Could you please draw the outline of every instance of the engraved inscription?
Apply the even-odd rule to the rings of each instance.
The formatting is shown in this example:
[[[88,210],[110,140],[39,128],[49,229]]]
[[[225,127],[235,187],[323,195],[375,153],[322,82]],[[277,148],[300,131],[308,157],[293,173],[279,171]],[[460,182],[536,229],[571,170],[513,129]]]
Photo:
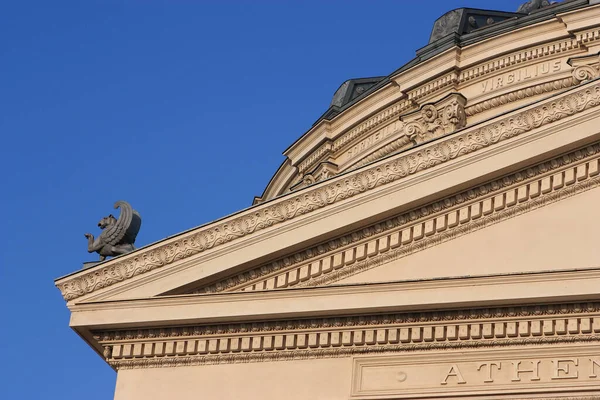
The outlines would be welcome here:
[[[582,373],[590,379],[597,378],[597,370],[600,365],[600,358],[596,357],[572,358],[557,358],[545,360],[519,360],[503,362],[491,361],[481,362],[475,369],[481,373],[480,377],[475,374],[467,375],[475,377],[467,382],[461,371],[471,372],[472,365],[450,364],[442,378],[441,385],[456,384],[479,383],[493,383],[501,379],[513,382],[551,380],[578,379]],[[510,377],[499,372],[510,370]],[[542,370],[543,375],[539,374]]]
[[[498,370],[501,370],[501,363],[491,362],[486,362],[480,364],[477,369],[479,371],[487,371],[483,380],[484,383],[493,383],[494,381],[493,377],[492,376],[493,372],[492,372],[494,368]]]
[[[549,389],[566,390],[587,390],[598,387],[600,383],[600,351],[592,346],[562,346],[531,349],[480,350],[469,352],[435,352],[417,355],[410,355],[359,357],[355,359],[352,390],[352,398],[362,398],[372,396],[387,396],[400,399],[415,399],[443,392],[447,395],[494,394],[526,393]]]
[[[459,368],[457,364],[452,364],[449,370],[446,374],[446,375],[440,384],[444,385],[448,384],[448,379],[451,377],[455,378],[456,383],[459,384],[465,384],[466,382],[461,373]]]
[[[347,150],[346,155],[348,159],[360,153],[385,139],[389,137],[393,134],[400,130],[403,124],[401,121],[396,121],[377,131],[373,134],[361,141],[356,144]]]
[[[481,93],[488,93],[504,87],[536,78],[545,75],[561,71],[562,67],[562,63],[559,59],[551,62],[550,61],[516,70],[499,76],[488,79],[480,83],[480,87]]]

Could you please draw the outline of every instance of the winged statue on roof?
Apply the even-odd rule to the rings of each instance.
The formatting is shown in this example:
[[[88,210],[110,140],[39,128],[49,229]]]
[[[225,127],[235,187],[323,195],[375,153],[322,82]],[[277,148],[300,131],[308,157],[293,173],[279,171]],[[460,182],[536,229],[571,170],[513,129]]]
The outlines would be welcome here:
[[[100,261],[104,261],[108,257],[113,257],[133,251],[135,249],[134,243],[141,226],[141,217],[139,213],[131,207],[131,205],[125,201],[117,201],[114,205],[115,210],[120,208],[120,214],[118,219],[111,214],[103,218],[99,221],[98,225],[102,230],[101,234],[96,238],[90,233],[86,233],[85,236],[88,240],[88,253],[97,252],[100,257]]]

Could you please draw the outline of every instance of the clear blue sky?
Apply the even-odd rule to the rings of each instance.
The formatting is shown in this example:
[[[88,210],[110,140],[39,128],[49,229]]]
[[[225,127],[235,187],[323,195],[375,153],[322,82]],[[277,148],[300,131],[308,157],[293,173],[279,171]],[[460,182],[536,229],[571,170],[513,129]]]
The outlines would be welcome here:
[[[112,204],[119,199],[127,200],[143,215],[143,225],[136,244],[142,246],[249,206],[254,195],[259,195],[284,158],[280,153],[304,132],[326,110],[335,90],[346,79],[388,74],[412,58],[416,49],[426,45],[434,20],[447,11],[461,6],[515,11],[521,0],[337,1],[195,1],[191,0],[69,1],[18,1],[3,1],[0,15],[0,148],[2,224],[0,260],[2,370],[0,377],[2,399],[111,399],[117,374],[68,327],[69,313],[52,280],[81,268],[82,262],[97,259],[86,251],[85,231],[98,234],[97,221],[112,211]]]

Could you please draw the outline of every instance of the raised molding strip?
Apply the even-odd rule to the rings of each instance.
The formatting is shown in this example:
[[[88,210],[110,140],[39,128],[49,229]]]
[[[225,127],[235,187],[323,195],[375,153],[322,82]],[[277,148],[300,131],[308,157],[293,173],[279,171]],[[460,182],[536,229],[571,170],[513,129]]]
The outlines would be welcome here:
[[[600,104],[600,83],[591,82],[586,85],[561,96],[542,101],[535,106],[496,120],[482,127],[463,130],[381,163],[297,194],[293,194],[267,204],[254,207],[239,216],[182,234],[174,240],[132,253],[123,257],[59,281],[57,286],[66,300],[72,300],[89,293],[191,256],[223,244],[314,211],[396,181],[419,172],[447,162],[576,114]]]
[[[563,155],[452,196],[343,236],[193,291],[193,293],[213,293],[223,291],[251,291],[290,287],[325,285],[474,231],[593,188],[600,185],[600,142]]]
[[[498,96],[470,106],[465,109],[466,116],[471,116],[490,109],[496,107],[536,95],[542,94],[567,88],[577,85],[581,82],[573,77],[567,77],[569,78],[564,78],[522,89]]]
[[[319,358],[344,357],[361,354],[404,352],[422,350],[471,348],[591,342],[600,342],[600,303],[570,304],[464,310],[440,312],[394,314],[255,323],[121,331],[95,332],[94,337],[104,349],[104,356],[110,364],[118,369],[185,366],[209,364],[272,361]]]

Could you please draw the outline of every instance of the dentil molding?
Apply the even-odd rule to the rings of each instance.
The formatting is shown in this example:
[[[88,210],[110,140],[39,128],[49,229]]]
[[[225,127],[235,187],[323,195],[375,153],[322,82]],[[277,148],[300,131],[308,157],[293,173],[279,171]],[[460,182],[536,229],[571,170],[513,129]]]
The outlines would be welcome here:
[[[374,354],[447,349],[458,349],[570,343],[597,343],[600,339],[600,303],[595,303],[566,304],[394,314],[218,325],[120,331],[94,332],[94,338],[103,348],[104,356],[111,365],[118,369],[186,366],[194,365],[344,357],[362,354]]]

